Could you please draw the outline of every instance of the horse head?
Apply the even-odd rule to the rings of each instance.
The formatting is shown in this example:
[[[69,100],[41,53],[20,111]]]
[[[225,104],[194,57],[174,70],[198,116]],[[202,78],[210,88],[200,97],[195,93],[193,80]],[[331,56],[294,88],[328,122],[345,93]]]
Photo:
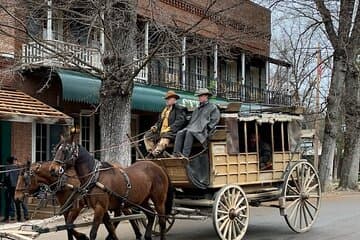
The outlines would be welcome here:
[[[50,173],[54,176],[58,176],[64,174],[65,170],[75,165],[75,162],[79,155],[79,145],[74,142],[74,135],[73,133],[70,137],[66,138],[65,139],[62,135],[60,141],[58,145],[57,146],[54,158],[49,168]]]
[[[39,163],[35,163],[31,165],[28,163],[26,168],[21,172],[18,178],[17,185],[15,191],[15,200],[23,200],[27,194],[32,194],[38,191],[39,187],[39,178],[38,174],[40,167],[41,169],[41,164]]]

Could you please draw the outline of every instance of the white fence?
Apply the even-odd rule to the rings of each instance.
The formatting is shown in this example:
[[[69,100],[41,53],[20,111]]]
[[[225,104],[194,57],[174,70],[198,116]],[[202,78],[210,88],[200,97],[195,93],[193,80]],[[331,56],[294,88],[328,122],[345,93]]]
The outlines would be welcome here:
[[[68,66],[75,66],[79,67],[88,68],[94,67],[102,70],[101,56],[98,49],[84,47],[84,46],[68,43],[56,40],[47,40],[40,43],[34,42],[30,42],[22,45],[22,64],[43,64],[47,65]]]

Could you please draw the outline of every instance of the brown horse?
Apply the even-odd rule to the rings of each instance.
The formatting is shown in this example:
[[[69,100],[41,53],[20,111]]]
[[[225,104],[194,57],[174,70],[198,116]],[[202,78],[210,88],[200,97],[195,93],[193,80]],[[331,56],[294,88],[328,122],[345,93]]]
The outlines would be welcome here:
[[[41,163],[35,163],[31,165],[29,170],[24,172],[19,176],[15,192],[15,200],[23,200],[26,194],[24,193],[33,194],[39,190],[41,185],[45,185],[50,186],[58,182],[58,178],[51,175],[48,170],[50,166],[51,162],[45,162]],[[72,224],[75,220],[84,206],[84,201],[79,201],[79,207],[73,207],[64,213],[64,217],[67,224]],[[67,198],[71,195],[72,191],[70,188],[65,187],[61,187],[55,194],[58,201],[62,206],[66,202]],[[66,172],[70,176],[75,176],[67,178],[67,183],[75,187],[80,186],[80,182],[76,176],[74,169],[70,169]],[[79,240],[86,240],[88,239],[86,235],[77,231],[73,229],[68,230],[68,239],[71,240],[74,238],[72,236]]]
[[[151,199],[159,218],[159,223],[161,231],[160,235],[162,240],[165,240],[166,215],[171,213],[173,197],[173,192],[169,178],[162,168],[151,162],[146,161],[138,162],[127,168],[122,168],[110,164],[106,162],[97,162],[89,153],[86,149],[79,145],[74,143],[73,136],[66,139],[62,139],[56,152],[54,160],[50,167],[50,172],[57,175],[63,172],[63,168],[74,166],[76,172],[82,185],[81,189],[85,190],[86,194],[85,198],[90,207],[94,208],[94,218],[92,227],[90,233],[90,239],[95,240],[96,238],[99,225],[103,222],[113,240],[118,239],[115,233],[115,228],[111,223],[108,215],[106,214],[108,210],[113,211],[130,207],[136,205],[140,206],[149,220],[146,227],[145,240],[151,240],[152,228],[155,217],[154,210],[148,205]]]
[[[80,182],[73,168],[68,169],[65,174],[67,176],[64,183],[59,182],[61,179],[58,177],[50,175],[49,168],[52,162],[43,162],[41,163],[35,163],[31,165],[28,169],[22,172],[18,179],[15,194],[15,200],[23,200],[26,193],[31,195],[39,191],[41,185],[53,186],[56,188],[51,190],[55,192],[56,198],[62,207],[73,192],[73,189],[80,186]],[[81,199],[78,205],[74,205],[68,210],[64,214],[66,224],[71,225],[75,220],[85,205],[85,201]],[[84,234],[77,231],[73,229],[67,229],[68,240],[72,240],[74,236],[78,240],[88,240],[88,237]],[[141,239],[141,234],[137,225],[135,221],[130,221],[134,231],[137,239]],[[124,209],[123,213],[127,215],[132,213],[128,209]],[[115,216],[119,216],[121,212],[115,212]],[[74,188],[66,187],[65,183],[72,186]],[[118,224],[116,222],[116,227]]]

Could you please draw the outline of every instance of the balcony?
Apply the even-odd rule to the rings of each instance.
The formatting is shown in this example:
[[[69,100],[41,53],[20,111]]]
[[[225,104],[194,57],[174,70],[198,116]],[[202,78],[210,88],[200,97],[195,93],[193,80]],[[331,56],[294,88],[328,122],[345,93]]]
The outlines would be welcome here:
[[[22,45],[22,52],[21,61],[23,65],[43,65],[65,67],[77,67],[89,69],[93,67],[98,69],[102,69],[101,57],[100,53],[98,49],[84,47],[84,46],[69,43],[56,40],[47,40],[40,43],[34,42],[30,42]]]
[[[182,74],[180,70],[169,69],[157,66],[149,69],[149,74],[147,79],[144,75],[139,74],[135,81],[136,82],[144,84],[157,86],[191,92],[195,92],[197,89],[205,87],[209,88],[217,97],[221,97],[233,101],[237,101],[270,105],[285,106],[292,106],[292,100],[291,95],[280,91],[272,91],[245,85],[241,85],[241,83],[225,81],[229,79],[219,80],[217,86],[210,80],[213,79],[205,75],[201,75],[194,72],[185,72],[185,82],[182,81]]]

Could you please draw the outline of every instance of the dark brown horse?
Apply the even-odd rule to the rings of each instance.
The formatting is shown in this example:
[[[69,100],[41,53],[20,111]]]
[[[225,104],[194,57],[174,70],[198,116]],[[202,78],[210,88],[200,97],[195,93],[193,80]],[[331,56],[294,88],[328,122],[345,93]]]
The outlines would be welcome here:
[[[73,192],[73,188],[80,187],[80,182],[78,178],[74,169],[70,167],[66,172],[66,178],[64,183],[59,182],[61,179],[58,177],[50,174],[49,169],[51,162],[33,163],[29,168],[22,172],[18,179],[15,194],[15,200],[23,200],[26,193],[31,195],[39,191],[41,185],[53,187],[52,191],[54,192],[57,199],[62,207]],[[75,221],[81,210],[85,205],[85,202],[82,198],[77,205],[73,205],[64,213],[65,223],[71,225]],[[68,240],[72,240],[74,236],[78,240],[88,240],[88,237],[84,234],[77,231],[73,229],[68,229],[67,232],[68,236]],[[141,239],[141,234],[139,230],[138,226],[135,221],[130,221],[134,231],[137,239]],[[128,209],[124,209],[123,213],[127,215],[132,213]],[[119,216],[122,212],[117,212],[114,216]],[[64,184],[70,184],[67,186]]]
[[[141,206],[148,220],[145,236],[145,240],[151,240],[152,228],[155,218],[154,211],[149,205],[149,199],[154,203],[155,210],[158,215],[161,232],[161,239],[165,239],[166,217],[171,212],[173,197],[173,193],[170,181],[167,175],[162,168],[151,162],[144,161],[136,163],[127,168],[121,168],[105,162],[98,162],[91,156],[87,150],[73,141],[73,137],[62,139],[56,152],[54,160],[50,167],[51,174],[61,174],[64,168],[74,166],[81,183],[81,189],[86,190],[86,200],[89,205],[94,211],[94,218],[92,227],[90,233],[90,239],[95,240],[96,238],[99,225],[103,222],[113,240],[117,238],[114,227],[111,223],[107,210],[116,211],[136,205]]]

